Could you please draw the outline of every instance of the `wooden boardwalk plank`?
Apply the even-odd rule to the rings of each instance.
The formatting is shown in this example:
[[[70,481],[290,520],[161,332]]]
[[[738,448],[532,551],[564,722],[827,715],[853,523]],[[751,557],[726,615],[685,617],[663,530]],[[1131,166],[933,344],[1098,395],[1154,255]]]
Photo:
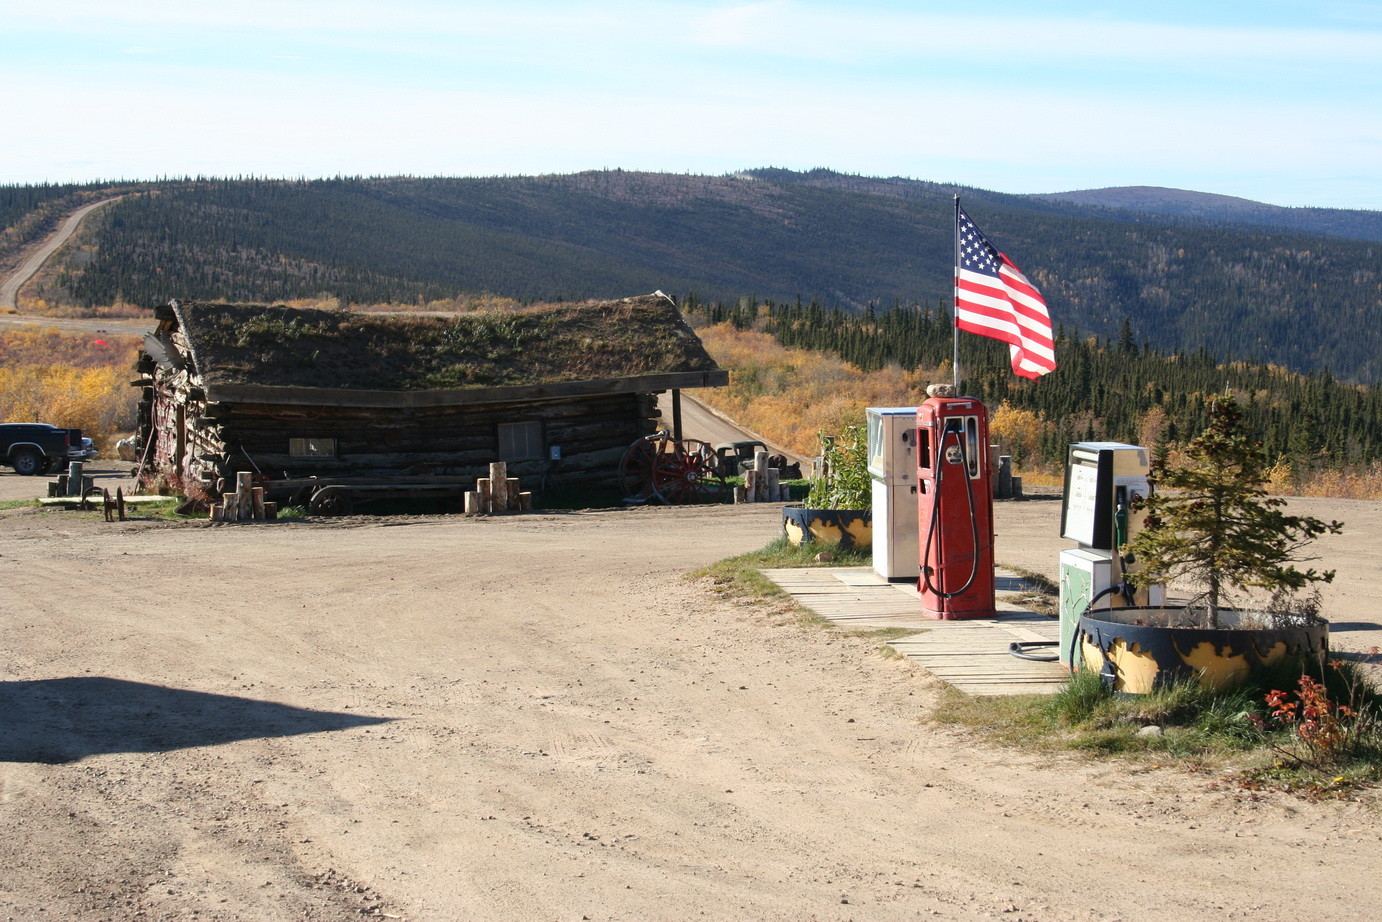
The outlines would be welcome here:
[[[762,572],[801,604],[830,621],[848,628],[883,627],[915,628],[919,632],[891,642],[889,646],[960,691],[976,696],[1052,693],[1064,685],[1068,672],[1057,663],[1027,660],[1010,655],[1011,643],[1059,639],[1059,626],[1053,619],[1013,606],[1009,600],[999,600],[1003,608],[992,618],[943,621],[926,618],[921,611],[919,593],[914,585],[888,582],[868,567],[850,568],[770,569]],[[1033,588],[1017,577],[1000,575],[997,580],[1004,591],[1026,591]]]

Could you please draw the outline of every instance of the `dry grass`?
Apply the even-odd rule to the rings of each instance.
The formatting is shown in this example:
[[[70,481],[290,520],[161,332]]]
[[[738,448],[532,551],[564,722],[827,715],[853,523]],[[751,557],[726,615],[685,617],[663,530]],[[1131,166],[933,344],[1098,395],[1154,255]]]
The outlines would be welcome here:
[[[383,314],[259,305],[236,305],[187,302],[179,310],[207,381],[220,384],[272,383],[293,386],[392,390],[508,386],[711,370],[717,367],[670,301],[654,295],[617,301],[435,316]]]

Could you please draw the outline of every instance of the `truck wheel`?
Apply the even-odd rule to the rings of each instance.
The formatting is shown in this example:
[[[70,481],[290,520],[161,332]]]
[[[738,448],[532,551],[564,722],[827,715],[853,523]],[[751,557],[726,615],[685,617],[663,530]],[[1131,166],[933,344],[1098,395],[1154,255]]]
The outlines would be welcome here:
[[[45,460],[35,449],[21,448],[14,451],[11,455],[11,466],[18,475],[30,476],[38,473],[45,464]]]

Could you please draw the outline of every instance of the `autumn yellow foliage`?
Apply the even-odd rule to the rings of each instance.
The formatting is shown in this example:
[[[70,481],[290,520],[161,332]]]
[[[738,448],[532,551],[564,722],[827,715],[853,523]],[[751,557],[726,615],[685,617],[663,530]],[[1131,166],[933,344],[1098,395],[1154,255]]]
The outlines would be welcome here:
[[[732,373],[729,387],[700,391],[697,396],[768,440],[809,456],[820,452],[818,433],[837,434],[849,425],[862,425],[865,406],[913,406],[925,399],[925,386],[941,379],[938,372],[920,370],[907,372],[894,365],[869,374],[833,355],[783,347],[769,334],[718,324],[697,331],[713,358]]]
[[[76,334],[45,328],[0,331],[0,421],[11,422],[40,421],[63,427],[81,428],[105,452],[109,452],[115,437],[134,428],[138,390],[130,386],[138,339],[128,336]]]

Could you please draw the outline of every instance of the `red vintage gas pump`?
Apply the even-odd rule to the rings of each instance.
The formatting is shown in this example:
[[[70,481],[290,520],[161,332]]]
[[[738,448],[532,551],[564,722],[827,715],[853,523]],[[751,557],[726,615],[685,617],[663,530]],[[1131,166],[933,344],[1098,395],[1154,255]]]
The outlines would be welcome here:
[[[982,402],[974,398],[930,397],[918,408],[917,419],[920,578],[919,587],[926,616],[942,620],[994,616],[995,610],[993,554],[994,540],[991,474],[989,469],[987,412]]]

